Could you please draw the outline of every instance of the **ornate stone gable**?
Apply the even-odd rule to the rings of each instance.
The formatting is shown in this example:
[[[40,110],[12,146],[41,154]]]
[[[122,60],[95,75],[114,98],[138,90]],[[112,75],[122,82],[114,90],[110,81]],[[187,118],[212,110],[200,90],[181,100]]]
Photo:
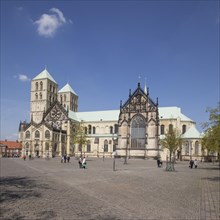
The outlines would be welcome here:
[[[43,120],[47,126],[49,126],[54,129],[62,129],[62,124],[67,123],[68,119],[68,113],[62,105],[57,101],[48,109],[48,110],[44,115]]]

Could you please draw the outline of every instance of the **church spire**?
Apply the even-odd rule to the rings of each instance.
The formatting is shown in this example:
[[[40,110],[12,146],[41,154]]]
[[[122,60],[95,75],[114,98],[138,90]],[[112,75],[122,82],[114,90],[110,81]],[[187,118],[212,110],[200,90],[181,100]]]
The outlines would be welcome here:
[[[145,84],[144,89],[144,93],[147,94],[147,90],[146,81],[146,76],[145,78]]]

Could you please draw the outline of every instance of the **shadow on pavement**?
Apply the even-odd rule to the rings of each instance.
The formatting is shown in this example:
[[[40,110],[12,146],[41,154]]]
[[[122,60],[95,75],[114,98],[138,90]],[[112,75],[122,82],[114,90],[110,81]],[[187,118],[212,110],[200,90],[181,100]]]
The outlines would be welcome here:
[[[211,181],[215,181],[220,182],[220,177],[218,176],[214,177],[206,177],[201,179],[203,179]]]
[[[1,177],[0,182],[1,189],[0,192],[0,201],[1,203],[5,202],[9,200],[11,201],[15,201],[18,199],[25,199],[31,197],[40,197],[41,195],[37,189],[40,188],[50,188],[46,185],[37,183],[37,181],[26,177]]]

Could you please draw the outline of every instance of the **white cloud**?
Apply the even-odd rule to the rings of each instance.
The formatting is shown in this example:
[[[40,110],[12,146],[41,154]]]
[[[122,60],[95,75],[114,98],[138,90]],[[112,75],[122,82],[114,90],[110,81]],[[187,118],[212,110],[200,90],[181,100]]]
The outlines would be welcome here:
[[[56,32],[58,28],[66,23],[66,20],[63,14],[59,9],[55,8],[51,8],[50,10],[51,14],[42,14],[39,20],[35,21],[34,24],[37,25],[37,31],[40,36],[49,37],[53,37]]]
[[[23,82],[30,81],[30,80],[27,76],[23,74],[19,74],[18,77],[19,80]]]

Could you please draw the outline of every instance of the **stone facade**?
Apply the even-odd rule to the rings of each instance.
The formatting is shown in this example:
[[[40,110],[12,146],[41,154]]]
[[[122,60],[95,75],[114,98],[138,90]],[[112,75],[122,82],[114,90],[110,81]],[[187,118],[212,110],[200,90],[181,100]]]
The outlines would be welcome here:
[[[22,155],[29,155],[41,157],[49,157],[60,156],[64,154],[79,156],[83,152],[86,156],[93,157],[111,157],[113,152],[116,151],[118,156],[131,158],[135,157],[142,158],[154,158],[159,156],[165,159],[169,154],[168,150],[162,148],[159,141],[170,128],[175,128],[182,132],[183,144],[179,149],[177,153],[177,158],[188,159],[191,157],[198,157],[202,155],[200,140],[200,135],[195,126],[195,122],[190,119],[182,113],[180,108],[176,107],[159,107],[158,100],[154,101],[150,98],[149,90],[142,90],[139,82],[136,90],[133,93],[129,92],[128,100],[123,105],[121,101],[120,110],[85,112],[78,112],[78,96],[68,83],[62,89],[58,91],[58,85],[46,69],[31,80],[30,122],[20,122],[19,129],[19,140],[22,144]],[[74,144],[72,138],[74,131],[73,126],[80,123],[84,127],[88,138],[88,142],[86,146],[81,146]]]

